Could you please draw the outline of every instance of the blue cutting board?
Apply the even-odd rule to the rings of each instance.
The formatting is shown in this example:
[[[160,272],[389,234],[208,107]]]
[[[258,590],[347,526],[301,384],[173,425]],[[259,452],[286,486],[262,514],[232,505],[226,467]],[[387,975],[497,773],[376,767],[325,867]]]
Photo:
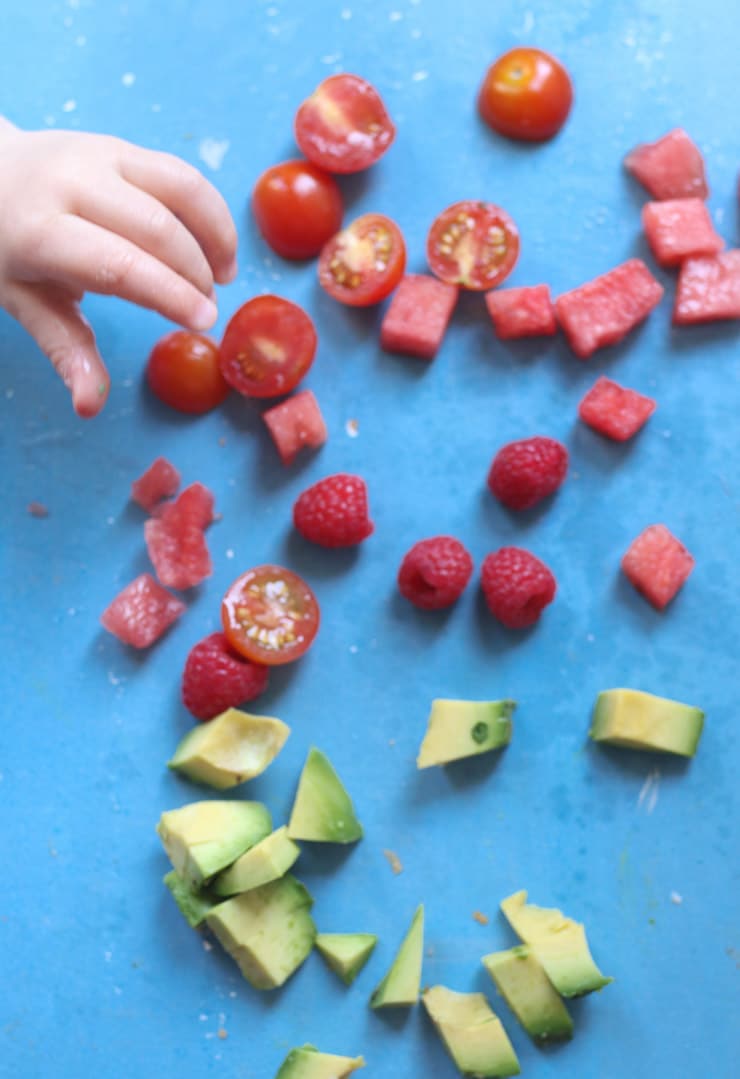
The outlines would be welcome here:
[[[105,414],[84,424],[30,340],[5,315],[0,320],[0,420],[4,501],[0,695],[0,859],[1,1075],[25,1079],[91,1076],[271,1079],[290,1046],[310,1041],[329,1051],[365,1054],[369,1076],[446,1079],[456,1074],[419,1007],[400,1018],[374,1014],[366,1005],[419,901],[427,905],[426,983],[487,992],[516,1046],[525,1076],[589,1079],[737,1076],[740,943],[738,936],[738,326],[675,331],[670,328],[671,274],[664,303],[627,341],[581,364],[561,339],[507,345],[496,341],[479,297],[463,296],[441,353],[431,365],[382,353],[377,344],[381,312],[341,309],[319,291],[313,265],[286,265],[265,249],[247,213],[248,192],[262,168],[294,154],[292,120],[297,103],[332,71],[357,71],[378,85],[398,126],[397,143],[372,172],[344,182],[348,218],[369,209],[390,213],[406,233],[412,270],[422,270],[425,232],[439,209],[465,196],[501,202],[520,224],[523,250],[511,284],[548,282],[557,294],[636,254],[648,258],[638,216],[643,197],[620,168],[624,151],[681,123],[706,153],[714,218],[730,246],[736,244],[740,23],[731,0],[667,0],[544,3],[425,0],[117,3],[31,0],[3,12],[0,103],[21,126],[102,130],[180,155],[202,167],[227,198],[240,227],[240,278],[220,293],[221,321],[256,292],[272,290],[305,304],[318,324],[321,350],[306,383],[318,394],[331,434],[325,449],[287,471],[279,464],[255,406],[238,398],[197,421],[168,412],[148,395],[140,377],[149,348],[168,327],[156,316],[107,299],[86,304],[114,381]],[[320,597],[324,623],[314,649],[295,669],[277,671],[259,709],[287,720],[294,733],[274,766],[243,793],[266,801],[278,822],[285,820],[308,746],[326,749],[353,794],[367,834],[354,850],[307,850],[296,869],[313,893],[320,929],[376,931],[381,944],[353,988],[347,991],[314,955],[281,992],[258,994],[181,919],[160,881],[168,866],[153,829],[161,812],[203,794],[166,771],[165,762],[191,721],[179,702],[179,673],[190,645],[218,626],[219,597],[239,571],[266,560],[282,561],[307,577]],[[188,614],[148,655],[134,655],[99,628],[99,612],[132,576],[147,569],[140,512],[128,502],[129,483],[160,453],[214,490],[222,520],[210,530],[215,574],[189,598]],[[535,1049],[487,980],[479,957],[515,942],[496,905],[518,888],[585,921],[595,956],[615,984],[574,1006],[574,1042],[545,1052]],[[550,563],[559,581],[558,598],[531,633],[505,633],[487,614],[475,587],[445,616],[421,614],[397,597],[393,578],[412,541],[441,531],[459,535],[477,559],[506,542],[528,546]],[[577,101],[567,129],[549,145],[520,147],[496,138],[478,121],[473,102],[483,70],[497,54],[522,41],[551,49],[573,72]],[[619,684],[701,705],[708,719],[698,757],[690,763],[587,746],[589,715],[597,691]],[[518,699],[514,740],[501,757],[418,774],[414,760],[434,696]],[[359,551],[333,553],[311,548],[291,533],[291,502],[308,483],[337,470],[359,471],[368,481],[376,533]],[[543,511],[515,518],[494,503],[484,485],[490,458],[502,442],[535,433],[562,438],[572,453],[570,480]],[[666,613],[655,613],[618,574],[619,559],[636,533],[657,520],[666,523],[697,557],[692,578]],[[658,412],[632,445],[609,444],[576,421],[576,402],[602,371],[658,398]],[[383,850],[396,851],[404,873],[393,875]],[[27,514],[31,499],[49,507],[45,520]]]

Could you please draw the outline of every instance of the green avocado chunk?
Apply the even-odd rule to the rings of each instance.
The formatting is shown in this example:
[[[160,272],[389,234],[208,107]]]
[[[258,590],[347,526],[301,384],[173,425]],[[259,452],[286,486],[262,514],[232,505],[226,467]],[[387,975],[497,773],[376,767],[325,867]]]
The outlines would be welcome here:
[[[692,758],[697,750],[704,723],[704,713],[698,708],[640,691],[628,689],[612,689],[599,693],[594,709],[589,737],[595,741],[635,749],[669,753]]]
[[[512,732],[512,715],[516,707],[516,702],[509,700],[483,702],[479,701],[435,699],[432,703],[427,730],[417,757],[417,768],[421,769],[492,751],[510,743]]]
[[[420,990],[423,953],[424,927],[424,908],[422,904],[416,910],[409,929],[401,944],[391,965],[385,976],[373,992],[370,1001],[371,1007],[375,1009],[396,1006],[410,1007],[417,1002]]]
[[[564,915],[560,910],[544,908],[527,903],[527,891],[519,891],[501,902],[501,909],[514,930],[524,943],[530,945],[531,950],[542,965],[548,978],[557,991],[564,997],[575,997],[599,990],[614,980],[602,974],[592,958],[583,925]]]
[[[163,877],[163,883],[168,887],[178,907],[190,926],[196,928],[205,920],[206,916],[219,900],[210,894],[208,890],[193,890],[173,869]]]
[[[245,801],[204,801],[189,804],[162,814],[156,829],[175,870],[194,890],[198,889],[271,831],[272,823],[269,811],[262,803]]]
[[[222,945],[237,963],[244,977],[257,989],[268,990],[282,985],[306,959],[313,947],[316,931],[310,912],[313,900],[303,885],[289,874],[282,878],[227,900],[212,908],[205,920]]]
[[[480,993],[459,993],[442,986],[433,986],[422,993],[422,1001],[440,1037],[453,1060],[464,1076],[479,1079],[511,1077],[520,1074],[520,1065],[513,1047],[500,1020],[491,1009],[484,995]]]
[[[352,1058],[322,1053],[310,1044],[291,1050],[274,1079],[344,1079],[356,1070],[365,1066],[365,1062],[362,1056]]]
[[[210,889],[218,896],[228,896],[248,891],[281,877],[288,871],[298,858],[301,849],[287,836],[287,827],[283,826],[260,841],[243,854],[227,869],[214,878]]]
[[[322,955],[330,968],[349,986],[353,982],[369,958],[377,943],[377,936],[367,933],[319,933],[316,939],[316,948]]]
[[[279,719],[248,714],[233,707],[208,722],[200,723],[183,738],[167,766],[185,775],[192,780],[217,789],[226,789],[240,784],[262,773],[281,750],[290,733],[290,728]]]
[[[328,758],[316,748],[311,748],[302,771],[294,804],[288,826],[288,834],[291,839],[345,844],[359,840],[363,834],[362,827],[356,816],[352,801]]]
[[[529,1035],[537,1041],[570,1039],[573,1034],[573,1021],[560,996],[548,978],[542,965],[528,945],[518,947],[484,956],[482,961],[500,993]]]

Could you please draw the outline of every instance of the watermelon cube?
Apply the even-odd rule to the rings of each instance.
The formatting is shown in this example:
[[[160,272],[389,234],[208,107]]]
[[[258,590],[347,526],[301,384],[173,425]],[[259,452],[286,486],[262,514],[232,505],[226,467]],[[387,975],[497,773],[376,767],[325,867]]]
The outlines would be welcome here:
[[[681,265],[673,313],[673,324],[683,325],[707,322],[716,320],[740,318],[740,249],[732,249],[715,255],[688,259]]]
[[[642,221],[649,245],[657,261],[664,267],[677,266],[688,257],[717,254],[724,246],[724,242],[715,230],[708,210],[704,202],[697,197],[647,202],[642,209]]]
[[[150,574],[143,574],[127,585],[103,612],[101,620],[104,627],[123,642],[139,649],[148,647],[161,636],[170,625],[180,617],[186,608],[184,603],[156,582]]]
[[[214,494],[204,485],[196,481],[184,489],[175,501],[165,504],[156,515],[164,519],[182,519],[204,531],[215,519],[214,510]]]
[[[326,426],[317,401],[313,393],[305,389],[264,412],[263,417],[284,465],[289,466],[303,447],[318,448],[326,442],[328,435]]]
[[[598,348],[618,342],[634,327],[641,322],[660,301],[664,291],[662,285],[656,280],[642,260],[633,258],[589,282],[558,297],[555,303],[557,317],[568,338],[573,351],[581,358],[586,359]]]
[[[158,516],[150,518],[145,525],[145,540],[150,557],[158,578],[162,584],[179,589],[187,589],[200,583],[212,573],[212,564],[203,529],[213,520],[213,494],[201,484],[195,483],[186,488],[176,500],[166,505]]]
[[[169,498],[177,492],[180,484],[180,475],[177,469],[164,457],[158,457],[140,477],[131,484],[131,498],[146,510],[150,511],[165,498]]]
[[[458,297],[458,288],[427,275],[412,275],[403,277],[384,316],[381,328],[381,346],[385,351],[404,354],[429,360],[435,356],[443,339]]]
[[[695,564],[694,558],[679,540],[662,523],[648,527],[633,541],[622,560],[622,570],[637,590],[657,609],[665,608],[682,586],[690,574]]]
[[[602,375],[581,400],[578,410],[580,419],[601,434],[615,441],[625,441],[631,438],[640,430],[656,408],[656,403],[653,399],[634,390],[623,387]]]
[[[699,149],[683,129],[677,127],[655,142],[638,145],[626,157],[624,163],[626,168],[648,191],[654,199],[660,200],[691,197],[706,198],[708,194],[703,158]]]
[[[542,335],[554,335],[557,331],[557,324],[549,287],[545,284],[536,286],[495,289],[486,293],[485,300],[497,336],[502,339],[511,339]]]

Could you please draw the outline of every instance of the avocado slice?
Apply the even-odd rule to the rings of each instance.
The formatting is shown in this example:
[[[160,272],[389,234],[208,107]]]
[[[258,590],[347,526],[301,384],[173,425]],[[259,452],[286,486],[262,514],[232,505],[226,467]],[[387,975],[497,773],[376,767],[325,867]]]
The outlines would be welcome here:
[[[520,1065],[513,1047],[500,1020],[491,1009],[483,993],[460,993],[439,985],[424,990],[422,1001],[439,1035],[451,1057],[464,1076],[483,1079],[487,1077],[512,1077],[520,1074]]]
[[[262,803],[245,801],[205,801],[188,804],[179,809],[163,812],[156,829],[175,870],[193,889],[198,889],[271,831],[272,823],[269,811]]]
[[[206,921],[222,945],[238,964],[244,976],[255,988],[266,990],[281,986],[306,959],[313,947],[316,931],[310,912],[313,900],[303,885],[289,874],[282,878],[236,896],[217,905],[207,914]]]
[[[207,914],[220,901],[206,890],[193,890],[173,869],[163,877],[163,883],[168,887],[178,907],[190,926],[196,928],[204,921]]]
[[[422,967],[424,930],[424,908],[422,904],[416,910],[409,929],[401,944],[391,965],[385,976],[375,989],[370,999],[371,1008],[377,1009],[394,1006],[412,1006],[418,1000],[420,988]]]
[[[421,769],[480,754],[503,747],[510,742],[512,733],[511,718],[517,703],[511,700],[481,701],[434,699],[432,703],[427,730],[417,757],[417,768]]]
[[[208,722],[199,724],[182,739],[167,766],[195,781],[217,789],[226,789],[240,784],[262,773],[281,750],[290,733],[290,728],[279,719],[248,714],[232,707]]]
[[[591,955],[583,925],[564,915],[560,910],[543,908],[527,903],[527,891],[519,891],[501,902],[501,909],[516,933],[531,949],[543,967],[548,978],[558,992],[565,997],[575,997],[599,990],[614,980],[609,977],[605,977],[596,965]]]
[[[522,945],[508,950],[489,954],[483,957],[482,961],[500,993],[529,1035],[538,1041],[571,1039],[573,1033],[573,1021],[560,996],[548,978],[541,963],[528,945]]]
[[[311,747],[302,771],[294,804],[288,826],[288,834],[291,839],[345,844],[359,840],[363,834],[362,827],[356,816],[352,801],[329,760],[320,750]]]
[[[356,1070],[365,1066],[365,1062],[362,1056],[352,1058],[327,1054],[320,1052],[310,1044],[291,1050],[274,1079],[344,1079]]]
[[[612,689],[599,693],[594,708],[590,736],[594,741],[635,749],[669,753],[692,758],[697,750],[704,723],[704,712],[695,707],[640,691],[628,689]]]
[[[287,827],[283,826],[260,841],[238,858],[233,864],[214,879],[211,887],[216,896],[229,896],[239,893],[246,892],[283,876],[298,858],[301,849],[287,836]]]
[[[322,955],[331,969],[349,986],[353,982],[369,958],[377,943],[377,936],[367,933],[319,933],[316,939],[316,948]]]

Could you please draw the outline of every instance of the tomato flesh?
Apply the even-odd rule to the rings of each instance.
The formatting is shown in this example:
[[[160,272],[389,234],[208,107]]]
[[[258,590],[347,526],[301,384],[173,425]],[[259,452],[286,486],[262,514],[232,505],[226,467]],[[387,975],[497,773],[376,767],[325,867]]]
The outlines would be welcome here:
[[[434,220],[427,239],[427,256],[430,267],[435,276],[446,283],[472,290],[484,290],[501,283],[513,269],[519,255],[519,234],[513,219],[502,209],[490,203],[469,200],[453,204]]]
[[[309,162],[292,160],[274,166],[266,170],[258,179],[252,194],[252,209],[260,232],[273,251],[285,258],[299,260],[317,256],[324,245],[341,226],[343,214],[343,204],[340,190],[334,178]]]
[[[220,348],[221,371],[228,384],[247,397],[266,398],[278,396],[289,392],[301,381],[313,363],[317,345],[316,330],[309,316],[301,307],[283,298],[272,295],[254,297],[238,310],[227,325]]]
[[[146,376],[150,388],[159,399],[172,408],[188,414],[202,414],[214,408],[224,400],[230,388],[220,372],[218,346],[207,337],[188,331],[181,330],[168,334],[156,343],[147,363]]]
[[[543,50],[529,47],[511,49],[495,61],[487,71],[479,92],[478,106],[481,116],[494,131],[511,138],[528,141],[540,141],[550,138],[560,130],[569,115],[573,98],[572,83],[566,70],[558,60]]]
[[[310,161],[329,172],[345,174],[362,170],[370,166],[388,149],[395,137],[395,127],[377,90],[366,80],[352,74],[338,74],[325,79],[299,108],[295,120],[295,133],[298,146]]]
[[[318,603],[311,589],[298,575],[280,566],[268,564],[249,570],[236,579],[227,591],[222,602],[222,619],[224,632],[231,646],[241,655],[253,662],[271,666],[287,664],[303,655],[312,643],[318,630],[320,617]]]
[[[367,214],[358,218],[329,241],[322,251],[319,262],[319,279],[322,286],[332,297],[350,306],[368,306],[379,302],[392,292],[403,275],[406,259],[405,243],[401,231],[393,221],[381,214]]]

